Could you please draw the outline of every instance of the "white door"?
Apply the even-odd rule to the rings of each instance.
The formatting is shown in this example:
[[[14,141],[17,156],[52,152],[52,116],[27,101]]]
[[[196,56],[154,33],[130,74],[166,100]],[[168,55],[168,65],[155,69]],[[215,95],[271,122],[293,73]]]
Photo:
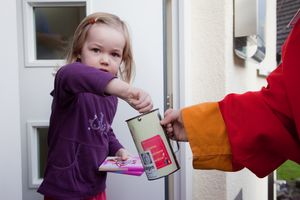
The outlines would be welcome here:
[[[163,56],[163,4],[162,0],[140,1],[142,0],[114,0],[104,1],[94,0],[92,10],[97,11],[111,12],[119,16],[128,23],[131,34],[136,65],[136,76],[133,84],[149,92],[152,97],[154,102],[154,106],[159,108],[163,113],[164,97],[164,86],[163,77],[164,73]],[[128,200],[133,199],[154,200],[164,200],[165,195],[164,188],[164,178],[153,181],[148,181],[145,175],[139,177],[109,174],[107,182],[107,199],[112,200],[124,199]],[[120,102],[116,117],[113,124],[114,130],[117,136],[122,143],[131,152],[137,155],[136,149],[129,131],[125,122],[125,120],[139,114],[123,102]]]
[[[20,73],[21,115],[22,152],[23,180],[23,200],[39,200],[43,197],[35,192],[39,184],[42,170],[43,156],[46,149],[39,146],[41,141],[45,142],[50,111],[51,101],[50,92],[53,87],[53,65],[61,64],[59,60],[55,60],[50,56],[48,60],[41,56],[40,59],[35,59],[37,55],[33,49],[37,47],[31,44],[36,41],[32,36],[35,32],[35,24],[30,22],[30,19],[33,15],[34,9],[31,8],[42,6],[51,7],[51,0],[41,3],[43,0],[39,1],[35,0],[24,0],[23,4],[19,5],[24,15],[17,18],[24,23],[24,30],[20,32],[22,40],[20,46],[24,46],[24,59],[21,59]],[[64,2],[74,3],[79,7],[83,5],[87,7],[87,14],[98,11],[109,12],[116,14],[128,23],[131,34],[136,66],[136,76],[134,82],[134,86],[140,87],[149,92],[154,102],[154,107],[160,109],[161,114],[163,114],[164,104],[164,76],[163,5],[163,0],[108,0],[78,0],[68,1]],[[138,177],[114,174],[109,174],[107,182],[107,200],[114,200],[124,199],[165,200],[165,182],[164,178],[153,181],[148,181],[145,175]],[[139,114],[129,106],[120,100],[119,107],[113,125],[115,133],[123,145],[133,154],[137,154],[132,138],[125,122],[125,120]],[[59,6],[65,1],[55,0],[55,5]],[[64,25],[72,23],[72,18]]]

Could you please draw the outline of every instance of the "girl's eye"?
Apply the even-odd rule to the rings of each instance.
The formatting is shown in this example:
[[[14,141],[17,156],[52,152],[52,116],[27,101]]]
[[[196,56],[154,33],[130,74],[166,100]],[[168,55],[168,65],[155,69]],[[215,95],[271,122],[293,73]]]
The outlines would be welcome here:
[[[118,53],[112,53],[111,55],[114,57],[120,57],[120,54]]]
[[[100,49],[96,48],[92,48],[91,50],[96,53],[100,52]]]

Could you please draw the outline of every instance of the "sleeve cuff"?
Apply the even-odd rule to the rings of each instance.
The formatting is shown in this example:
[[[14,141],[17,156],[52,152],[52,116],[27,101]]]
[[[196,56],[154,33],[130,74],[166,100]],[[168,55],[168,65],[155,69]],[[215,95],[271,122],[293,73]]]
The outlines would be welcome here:
[[[211,103],[205,103],[192,106],[182,109],[182,116],[183,122],[189,141],[192,150],[193,156],[193,167],[196,169],[216,169],[226,171],[232,171],[231,150],[225,125],[217,102]]]

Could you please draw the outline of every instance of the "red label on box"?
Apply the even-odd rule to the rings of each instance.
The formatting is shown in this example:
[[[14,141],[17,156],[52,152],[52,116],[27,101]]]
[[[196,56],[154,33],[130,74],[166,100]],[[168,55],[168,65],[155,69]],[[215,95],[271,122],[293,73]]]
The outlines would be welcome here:
[[[141,142],[142,146],[144,151],[150,151],[157,169],[159,169],[171,164],[172,163],[169,155],[161,137],[159,136],[161,135],[157,135],[153,137],[145,140]]]

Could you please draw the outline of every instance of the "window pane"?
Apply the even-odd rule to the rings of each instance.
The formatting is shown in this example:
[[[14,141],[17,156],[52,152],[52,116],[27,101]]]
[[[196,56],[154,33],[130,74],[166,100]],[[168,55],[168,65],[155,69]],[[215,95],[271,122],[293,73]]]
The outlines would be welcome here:
[[[86,10],[85,6],[75,6],[71,7],[65,6],[60,7],[34,7],[35,24],[36,42],[36,59],[65,59],[67,51],[76,28],[80,22],[86,15]]]
[[[37,128],[38,153],[38,178],[42,179],[44,174],[44,172],[46,165],[47,155],[48,149],[47,140],[48,128]]]

